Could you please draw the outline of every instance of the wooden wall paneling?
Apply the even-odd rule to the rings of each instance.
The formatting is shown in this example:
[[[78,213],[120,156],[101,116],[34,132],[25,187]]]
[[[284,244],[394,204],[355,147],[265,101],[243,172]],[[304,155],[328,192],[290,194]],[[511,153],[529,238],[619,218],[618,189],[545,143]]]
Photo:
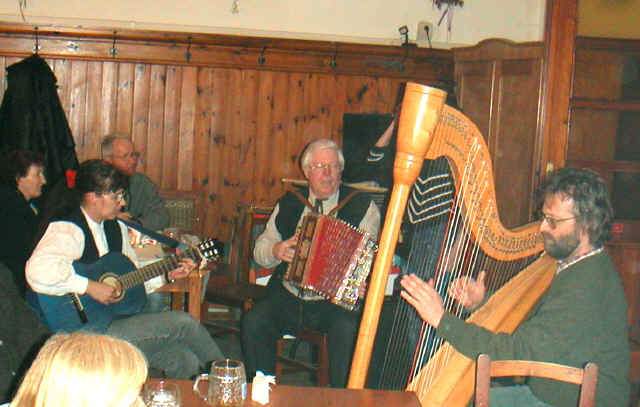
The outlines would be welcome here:
[[[131,63],[122,63],[118,65],[117,94],[117,110],[115,132],[127,134],[131,137],[132,123],[132,117],[134,93],[134,71],[135,65]]]
[[[162,160],[163,164],[162,171],[162,189],[177,189],[177,169],[179,164],[178,157],[180,122],[180,102],[182,95],[182,67],[172,66],[168,66],[166,72],[164,116],[163,153]]]
[[[343,75],[334,75],[335,81],[335,99],[332,108],[332,115],[331,138],[335,140],[339,138],[343,133],[343,116],[346,111],[348,111],[347,93],[348,77]]]
[[[496,182],[496,191],[498,198],[498,206],[508,209],[499,211],[503,222],[511,227],[519,225],[528,220],[534,209],[532,193],[535,189],[538,153],[537,146],[538,103],[542,63],[541,59],[518,59],[500,61],[499,90],[495,93],[499,96],[497,115],[492,133],[493,160]]]
[[[209,139],[208,171],[207,186],[206,190],[208,199],[207,226],[212,231],[214,236],[228,236],[228,231],[230,231],[233,212],[224,212],[225,207],[223,207],[225,199],[221,192],[224,184],[224,167],[226,163],[224,158],[225,136],[225,128],[227,121],[225,106],[227,99],[227,83],[228,69],[213,69],[211,76],[211,103],[209,107],[211,133]]]
[[[87,63],[87,75],[86,116],[84,130],[84,151],[86,157],[97,158],[101,157],[100,144],[103,136],[100,110],[102,103],[103,63],[96,61],[92,61]]]
[[[238,201],[239,172],[240,155],[238,138],[242,128],[241,120],[242,98],[242,70],[225,69],[224,96],[222,105],[223,117],[221,132],[221,152],[219,172],[222,178],[220,186],[217,207],[224,216],[223,220],[229,227],[232,220],[231,215],[235,210],[235,206]]]
[[[451,53],[447,50],[341,43],[334,42],[192,33],[164,32],[120,29],[115,34],[117,55],[111,54],[115,32],[109,29],[87,29],[56,26],[55,28],[43,27],[39,29],[40,54],[47,56],[101,60],[116,59],[120,61],[224,67],[234,69],[251,69],[355,75],[366,73],[371,75],[429,81],[450,82],[452,65]],[[35,27],[25,24],[0,23],[0,53],[25,56],[32,52]],[[191,43],[191,59],[187,61],[185,53]],[[259,58],[263,52],[265,58],[263,63]]]
[[[568,137],[567,158],[570,161],[575,159],[584,160],[615,160],[616,137],[619,121],[620,112],[612,111],[584,109],[573,109],[569,139]]]
[[[378,91],[376,97],[375,105],[372,112],[383,113],[392,113],[397,98],[399,82],[388,78],[378,78]]]
[[[273,94],[272,101],[273,107],[271,127],[272,129],[272,137],[269,141],[271,156],[268,163],[257,163],[256,171],[262,171],[263,167],[269,169],[270,176],[268,182],[265,186],[267,189],[264,193],[264,200],[256,203],[263,205],[273,205],[274,201],[284,192],[284,186],[281,182],[281,178],[288,176],[290,173],[288,159],[288,143],[289,133],[292,123],[289,119],[292,115],[290,110],[289,94],[292,84],[289,77],[289,73],[278,72],[273,74]]]
[[[305,122],[304,131],[305,137],[309,140],[320,138],[327,137],[321,117],[322,101],[322,97],[321,80],[322,74],[314,74],[308,74],[307,88],[305,94],[304,111],[308,113],[305,116]]]
[[[606,246],[607,251],[610,255],[622,280],[626,298],[628,303],[628,324],[640,333],[640,244],[633,242],[609,241]]]
[[[179,34],[163,34],[152,38],[136,32],[118,36],[116,57],[107,54],[112,45],[111,33],[64,30],[41,34],[42,55],[47,57],[59,81],[59,95],[76,140],[80,160],[99,156],[99,144],[105,134],[116,132],[127,133],[145,157],[139,169],[165,189],[203,191],[207,198],[205,221],[207,234],[227,238],[236,204],[242,200],[270,206],[285,189],[279,180],[284,177],[301,178],[298,159],[302,148],[313,138],[329,137],[341,143],[343,113],[348,112],[389,112],[394,104],[398,84],[409,79],[429,83],[451,81],[451,55],[450,51],[416,50],[408,56],[402,48],[338,44],[338,54],[335,45],[318,42],[274,40],[265,52],[265,65],[257,64],[257,40],[244,37],[204,36],[192,47],[194,60],[189,62],[184,59],[185,50]],[[0,69],[29,55],[33,41],[32,34],[9,32],[0,23]],[[405,58],[406,70],[401,72],[394,68],[400,54]],[[334,54],[338,63],[336,69],[329,65]]]
[[[213,69],[209,68],[198,68],[197,87],[197,99],[195,117],[195,131],[193,149],[193,189],[203,191],[208,178],[208,160],[210,141],[209,137],[211,133],[211,108],[213,93],[212,77]]]
[[[301,171],[299,170],[298,159],[300,151],[307,142],[304,132],[305,113],[304,109],[305,91],[307,79],[307,74],[303,73],[290,73],[289,78],[288,107],[288,121],[285,154],[283,162],[283,169],[285,174],[295,175],[297,177],[301,177]]]
[[[319,136],[321,137],[332,138],[333,111],[332,106],[335,100],[335,77],[332,75],[322,74],[318,74],[318,84],[316,92],[317,98],[317,103],[315,109],[319,124]]]
[[[180,103],[179,124],[179,141],[178,148],[176,152],[178,157],[177,178],[177,189],[190,191],[193,187],[193,182],[192,178],[193,170],[193,151],[195,127],[195,116],[197,96],[197,67],[182,67],[182,87]]]
[[[87,80],[87,61],[74,61],[71,66],[70,102],[68,116],[68,120],[71,131],[76,144],[76,149],[78,153],[78,159],[82,161],[88,158],[85,146],[84,134],[86,114]]]
[[[255,202],[255,196],[254,179],[256,160],[256,143],[258,104],[259,76],[259,72],[255,70],[242,70],[240,101],[241,101],[240,130],[234,137],[234,142],[237,146],[239,158],[238,175],[238,190],[237,194],[238,198],[237,202]]]
[[[494,63],[490,61],[466,62],[456,62],[456,81],[458,88],[458,99],[460,108],[478,127],[488,143],[491,123],[491,105],[494,83]],[[479,103],[480,100],[490,102],[488,103]]]
[[[151,65],[138,63],[134,65],[133,92],[133,97],[131,119],[132,117],[130,136],[136,150],[141,153],[143,158],[138,165],[138,171],[146,173],[149,165],[153,165],[147,153],[147,140],[149,128],[149,121],[150,99],[150,77]]]
[[[261,203],[269,200],[269,190],[276,186],[276,181],[273,175],[273,167],[278,165],[271,160],[275,143],[274,105],[274,73],[269,71],[260,71],[259,77],[256,112],[255,157],[253,168],[253,177],[254,183],[252,203]]]
[[[157,185],[162,185],[162,177],[164,164],[163,160],[164,142],[164,118],[166,79],[167,66],[154,64],[150,66],[149,100],[148,123],[148,127],[145,156],[147,160],[146,173]]]
[[[102,62],[102,75],[101,104],[100,108],[101,122],[101,136],[113,133],[116,127],[117,110],[118,68],[118,64],[110,61]]]

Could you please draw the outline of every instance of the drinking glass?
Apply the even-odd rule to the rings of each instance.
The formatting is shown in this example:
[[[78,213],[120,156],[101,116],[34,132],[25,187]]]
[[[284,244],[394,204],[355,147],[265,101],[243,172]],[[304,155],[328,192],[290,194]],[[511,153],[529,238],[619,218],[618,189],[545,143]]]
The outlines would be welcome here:
[[[228,359],[223,360],[216,361],[212,364],[210,374],[201,374],[196,380],[193,387],[194,391],[211,405],[219,407],[241,407],[246,396],[246,377],[244,365],[241,361]],[[209,380],[207,395],[205,396],[201,393],[198,386],[200,381]]]
[[[156,382],[146,383],[143,390],[143,401],[147,407],[180,407],[181,405],[180,391],[176,384],[163,381]]]

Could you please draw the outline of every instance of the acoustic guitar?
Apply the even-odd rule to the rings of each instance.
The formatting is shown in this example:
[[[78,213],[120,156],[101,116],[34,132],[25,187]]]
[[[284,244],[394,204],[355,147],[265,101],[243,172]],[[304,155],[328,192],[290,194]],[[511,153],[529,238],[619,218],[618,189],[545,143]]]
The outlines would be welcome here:
[[[189,258],[198,263],[203,259],[208,261],[217,260],[222,256],[223,244],[215,240],[208,239],[194,247],[187,248],[178,255],[174,254],[149,265],[137,269],[130,259],[118,252],[110,252],[90,265],[76,261],[72,264],[76,273],[92,280],[104,283],[116,289],[117,302],[106,305],[99,302],[87,295],[80,295],[73,293],[59,296],[43,294],[28,290],[27,301],[39,314],[43,322],[53,331],[75,331],[81,329],[103,332],[114,319],[130,316],[139,313],[147,302],[144,282],[175,269],[182,258]]]

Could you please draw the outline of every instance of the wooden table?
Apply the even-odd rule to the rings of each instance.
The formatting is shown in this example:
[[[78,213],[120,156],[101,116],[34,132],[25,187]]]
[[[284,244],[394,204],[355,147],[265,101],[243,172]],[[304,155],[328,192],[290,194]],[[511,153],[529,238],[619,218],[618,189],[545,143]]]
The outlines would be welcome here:
[[[420,403],[413,392],[372,390],[366,389],[362,390],[340,389],[313,387],[300,387],[281,385],[274,385],[270,393],[270,403],[266,406],[275,407],[298,407],[302,405],[306,407],[372,407],[377,406],[412,407],[420,407]],[[184,380],[168,380],[168,382],[175,383],[180,387],[183,407],[209,407],[210,405],[200,398],[192,389],[193,382]],[[249,387],[248,398],[244,403],[243,407],[259,407],[263,405],[249,399],[251,392]],[[207,382],[201,383],[202,392],[206,392]],[[156,382],[157,379],[150,379]]]

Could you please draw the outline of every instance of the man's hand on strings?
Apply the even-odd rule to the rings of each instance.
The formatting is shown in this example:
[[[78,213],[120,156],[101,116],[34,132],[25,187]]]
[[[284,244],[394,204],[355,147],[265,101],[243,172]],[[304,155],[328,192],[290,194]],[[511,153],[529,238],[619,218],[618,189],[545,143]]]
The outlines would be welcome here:
[[[432,278],[428,283],[413,274],[402,277],[401,284],[403,288],[401,295],[407,302],[413,306],[424,321],[436,328],[437,328],[444,313],[444,309],[442,300],[439,294],[434,288],[434,283]]]
[[[187,258],[183,258],[180,262],[178,267],[167,274],[171,280],[175,280],[187,277],[196,267],[196,263],[191,259]]]
[[[286,240],[278,242],[274,245],[272,249],[272,253],[274,257],[282,261],[289,263],[292,261],[295,253],[295,247],[298,240],[296,234],[294,236]]]
[[[91,280],[89,280],[85,293],[98,302],[102,304],[107,305],[116,302],[117,293],[115,288],[104,283],[99,282]]]
[[[474,309],[482,303],[486,292],[485,282],[486,272],[484,271],[480,271],[477,281],[470,277],[460,277],[453,280],[448,289],[448,294],[464,307],[467,309]]]

